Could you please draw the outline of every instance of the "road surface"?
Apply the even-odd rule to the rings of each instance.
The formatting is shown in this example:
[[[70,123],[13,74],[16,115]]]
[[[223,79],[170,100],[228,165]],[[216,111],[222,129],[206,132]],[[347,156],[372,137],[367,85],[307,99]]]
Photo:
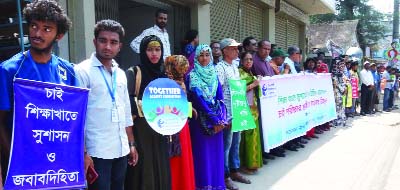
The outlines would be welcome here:
[[[349,127],[333,128],[329,131],[319,135],[320,138],[309,141],[305,148],[301,149],[297,152],[286,151],[286,157],[270,160],[268,164],[260,169],[256,175],[248,176],[251,180],[253,184],[241,184],[234,182],[239,185],[240,190],[400,190],[400,110],[395,110],[389,113],[386,112],[362,117],[357,117],[348,120]]]

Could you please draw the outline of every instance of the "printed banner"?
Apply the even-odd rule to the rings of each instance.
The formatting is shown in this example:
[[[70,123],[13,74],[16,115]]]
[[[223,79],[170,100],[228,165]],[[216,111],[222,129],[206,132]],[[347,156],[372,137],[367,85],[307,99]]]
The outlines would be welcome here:
[[[85,188],[84,167],[84,126],[89,90],[56,84],[39,82],[21,79],[16,79],[14,83],[14,95],[15,99],[14,112],[14,124],[13,129],[12,144],[9,167],[4,188],[5,190],[40,189],[60,189]]]
[[[229,80],[230,87],[231,93],[232,117],[233,115],[232,127],[232,131],[235,132],[256,128],[255,122],[251,112],[249,106],[248,102],[246,98],[246,81],[244,80]]]
[[[152,128],[158,133],[165,135],[170,135],[174,134],[178,132],[183,128],[186,123],[188,116],[188,103],[186,94],[178,84],[173,80],[166,78],[159,78],[149,83],[149,84],[145,89],[143,94],[142,101],[144,115],[146,120]]]
[[[264,145],[266,153],[273,148],[277,147],[292,139],[302,136],[313,127],[323,124],[336,118],[336,109],[332,83],[330,74],[301,74],[291,75],[280,75],[272,77],[264,77],[260,82],[260,97],[262,126],[264,138]]]
[[[387,48],[383,53],[383,57],[389,61],[389,63],[388,64],[393,67],[400,68],[400,56],[399,52],[400,48],[400,44],[397,42],[392,42],[390,47]]]

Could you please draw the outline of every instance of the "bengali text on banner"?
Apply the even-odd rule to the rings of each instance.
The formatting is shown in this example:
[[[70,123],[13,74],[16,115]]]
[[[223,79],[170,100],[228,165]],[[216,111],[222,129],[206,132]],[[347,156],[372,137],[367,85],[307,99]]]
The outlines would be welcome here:
[[[16,79],[14,83],[14,94],[15,98],[14,113],[14,121],[12,143],[12,148],[10,158],[10,162],[4,189],[9,190],[20,189],[72,189],[85,187],[85,182],[83,161],[84,155],[84,126],[89,89],[85,89],[62,85],[33,81],[22,79]]]
[[[290,140],[304,135],[309,130],[314,127],[336,119],[336,109],[331,76],[330,74],[302,74],[292,75],[280,75],[272,77],[264,77],[260,82],[260,100],[262,127],[264,139],[264,146],[266,152],[281,145]]]

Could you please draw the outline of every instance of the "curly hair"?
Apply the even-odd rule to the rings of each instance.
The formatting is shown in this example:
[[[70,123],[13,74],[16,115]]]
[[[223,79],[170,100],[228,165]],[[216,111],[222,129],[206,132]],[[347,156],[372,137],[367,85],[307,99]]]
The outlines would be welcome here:
[[[34,20],[55,22],[57,26],[57,34],[65,34],[70,28],[72,24],[72,23],[64,11],[55,0],[36,0],[31,3],[30,3],[25,7],[23,11],[24,17],[28,24],[29,24]]]
[[[108,31],[118,33],[120,40],[124,37],[125,33],[124,29],[120,23],[116,21],[109,19],[104,19],[106,20],[101,20],[96,23],[94,30],[94,35],[96,39],[101,31]]]

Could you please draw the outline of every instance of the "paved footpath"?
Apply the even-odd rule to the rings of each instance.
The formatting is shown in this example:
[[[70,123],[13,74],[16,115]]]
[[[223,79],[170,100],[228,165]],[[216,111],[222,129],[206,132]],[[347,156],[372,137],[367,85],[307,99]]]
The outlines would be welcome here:
[[[349,127],[341,128],[333,128],[324,134],[318,135],[320,138],[309,141],[305,148],[299,150],[298,152],[286,151],[286,157],[270,160],[268,164],[260,169],[258,173],[249,177],[253,183],[249,185],[237,183],[241,190],[400,190],[400,110],[395,110],[389,113],[385,112],[372,115],[358,117],[348,120]]]

